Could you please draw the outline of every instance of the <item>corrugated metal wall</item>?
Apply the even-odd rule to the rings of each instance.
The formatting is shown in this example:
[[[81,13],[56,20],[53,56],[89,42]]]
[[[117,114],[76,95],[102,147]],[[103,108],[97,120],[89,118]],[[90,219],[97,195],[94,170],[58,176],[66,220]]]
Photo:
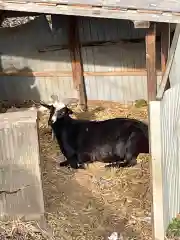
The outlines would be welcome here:
[[[126,103],[134,101],[138,99],[147,99],[147,84],[146,80],[147,80],[146,76],[111,76],[105,77],[101,76],[95,77],[86,77],[85,84],[86,82],[86,87],[87,95],[89,100],[106,100],[115,101],[123,103]],[[161,76],[158,76],[158,83],[157,85],[158,87],[161,80]]]
[[[165,227],[167,228],[169,223],[180,211],[180,121],[179,123],[180,115],[180,84],[178,84],[167,91],[166,90],[162,103],[162,109],[161,111],[162,115],[161,120],[162,124],[161,128],[162,134],[161,139],[162,137],[162,147],[163,175],[164,207]]]
[[[80,36],[81,42],[100,41],[113,41],[111,40],[117,41],[121,39],[140,39],[145,37],[145,29],[135,29],[132,22],[131,21],[121,20],[112,19],[108,19],[92,18],[88,18],[82,17],[79,19],[80,31]]]
[[[61,46],[68,43],[68,16],[53,16],[53,31],[51,30],[45,17],[41,16],[33,21],[22,26],[11,29],[0,29],[0,40],[1,68],[3,72],[12,71],[19,72],[18,76],[0,76],[0,99],[7,100],[7,99],[16,100],[32,99],[37,100],[48,100],[53,93],[61,97],[76,97],[77,93],[73,86],[71,71],[71,64],[69,50],[62,50],[39,52],[39,50],[49,46],[56,45]],[[146,82],[146,76],[134,74],[130,76],[107,76],[105,72],[118,71],[141,71],[145,69],[145,45],[142,43],[128,43],[124,44],[121,43],[112,45],[89,47],[82,47],[82,55],[84,66],[87,95],[89,99],[99,100],[110,100],[124,102],[132,101],[141,98],[147,99]],[[122,39],[143,38],[145,35],[145,30],[139,29],[134,29],[132,23],[127,21],[102,19],[80,18],[80,29],[79,27],[80,38],[82,43],[94,41],[118,41]],[[46,76],[45,72],[60,72],[56,74]],[[157,67],[160,68],[159,45],[158,48],[158,62]],[[65,77],[61,72],[67,72]],[[26,76],[27,71],[31,73]]]
[[[17,76],[0,76],[0,98],[4,100],[10,99],[11,100],[20,100],[29,99],[40,100],[38,99],[48,100],[52,94],[56,94],[60,97],[76,97],[76,92],[74,89],[71,74],[69,77],[51,76],[44,76],[43,72],[66,71],[71,72],[71,68],[70,55],[68,50],[64,50],[51,52],[37,52],[47,46],[67,44],[67,22],[63,18],[59,25],[59,29],[53,35],[45,17],[42,16],[29,23],[13,29],[0,29],[0,35],[2,36],[0,39],[1,64],[1,68],[3,72],[12,71],[17,72]]]
[[[152,102],[150,105],[150,117],[151,139],[152,172],[153,180],[153,211],[154,217],[155,239],[164,239],[165,233],[169,224],[172,220],[180,211],[180,84],[176,84],[165,92],[164,96],[161,102]]]

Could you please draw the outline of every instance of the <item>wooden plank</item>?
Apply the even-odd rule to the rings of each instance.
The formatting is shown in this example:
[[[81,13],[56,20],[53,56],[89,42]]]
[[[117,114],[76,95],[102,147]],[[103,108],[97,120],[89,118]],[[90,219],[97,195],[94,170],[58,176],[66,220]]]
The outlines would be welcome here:
[[[152,239],[160,240],[164,240],[165,235],[164,218],[164,208],[163,203],[164,205],[163,196],[163,191],[162,160],[162,148],[161,127],[161,102],[155,101],[151,101],[149,104],[149,109],[150,129],[150,150],[151,154],[150,169],[151,177],[153,202],[152,206],[153,228],[153,234]]]
[[[170,24],[166,23],[162,23],[160,24],[161,34],[161,65],[163,74],[164,74],[166,67],[166,65],[168,57],[170,45]]]
[[[37,110],[25,110],[23,111],[11,112],[0,114],[0,139],[1,137],[0,146],[0,199],[1,203],[0,208],[0,218],[4,220],[5,219],[24,217],[25,220],[41,220],[44,213],[44,205],[39,164],[40,160],[39,155],[39,148],[37,130]]]
[[[80,44],[79,35],[78,22],[78,18],[73,16],[72,16],[70,17],[69,18],[69,46],[72,64],[72,73],[74,85],[78,92],[79,96],[79,103],[83,110],[87,110],[87,99],[86,95],[84,78],[83,65],[82,61]]]
[[[168,57],[170,46],[170,24],[166,23],[162,23],[160,24],[161,30],[161,63],[162,71],[163,75],[164,75],[166,67],[166,65]],[[166,90],[170,88],[170,84],[169,77],[166,85]]]
[[[155,0],[157,1],[151,0],[135,0],[137,1],[131,0],[110,0],[112,1],[107,0],[103,1],[104,0],[66,0],[62,1],[56,0],[42,0],[44,1],[36,0],[26,0],[26,2],[39,2],[46,3],[65,4],[79,6],[85,7],[86,6],[100,6],[107,7],[120,8],[133,9],[158,10],[165,11],[180,12],[180,2],[177,0]],[[9,1],[19,3],[17,2],[21,2],[21,0],[9,0]]]
[[[42,72],[10,72],[8,73],[4,72],[0,72],[0,76],[10,76],[29,77],[68,77],[72,77],[72,72],[70,71],[46,71]],[[121,71],[98,72],[84,71],[84,76],[146,76],[147,74],[147,73],[146,69],[135,69],[131,68],[133,69],[124,70],[124,69]],[[162,73],[161,71],[157,71],[156,74],[160,76],[162,75]],[[8,79],[7,80],[8,82]]]
[[[167,61],[165,73],[164,72],[163,78],[160,84],[157,94],[156,98],[157,100],[161,100],[165,91],[167,84],[169,75],[173,61],[175,52],[176,50],[177,45],[180,33],[180,24],[177,24],[173,39],[169,53],[169,56]]]
[[[150,101],[155,100],[156,96],[157,88],[157,84],[156,65],[156,25],[155,23],[151,23],[151,25],[149,29],[147,30],[146,39],[146,59],[147,77],[147,82],[148,100]]]
[[[104,5],[117,6],[115,7],[124,8],[140,9],[153,10],[158,10],[165,11],[180,12],[180,2],[177,0],[155,0],[157,1],[151,0],[135,0],[137,1],[131,0],[115,0],[107,1],[105,0],[103,4]]]
[[[104,47],[105,46],[120,45],[120,47],[125,47],[123,46],[129,43],[132,44],[138,44],[142,42],[143,43],[144,43],[144,39],[142,38],[140,39],[122,39],[118,41],[90,41],[81,43],[81,48],[88,47],[95,47],[100,46]],[[69,45],[67,44],[63,44],[65,45],[51,45],[43,47],[37,50],[39,53],[43,53],[53,51],[57,51],[69,49]],[[160,41],[160,36],[158,36],[157,39],[157,41]],[[52,15],[55,16],[59,16],[57,15]]]
[[[115,9],[98,7],[84,7],[65,5],[58,5],[54,6],[44,5],[42,6],[32,2],[25,2],[20,4],[19,2],[9,2],[1,1],[0,4],[0,9],[10,11],[33,12],[41,13],[54,14],[63,14],[65,15],[84,16],[101,18],[118,19],[134,20],[141,21],[146,21],[163,22],[176,23],[180,23],[180,14],[173,14],[170,12],[166,13],[149,11],[148,10],[144,12],[139,12],[136,10],[128,10],[116,8]]]
[[[15,11],[3,11],[2,15],[3,13],[3,18],[11,18],[18,17],[33,16],[38,16],[41,14],[34,12],[21,12],[17,11],[19,12]]]

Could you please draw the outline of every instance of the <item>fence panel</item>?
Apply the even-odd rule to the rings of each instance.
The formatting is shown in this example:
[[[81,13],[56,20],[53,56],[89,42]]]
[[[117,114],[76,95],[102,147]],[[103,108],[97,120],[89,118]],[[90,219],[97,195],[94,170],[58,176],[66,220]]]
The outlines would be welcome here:
[[[37,111],[33,110],[24,110],[26,111],[11,112],[0,115],[0,139],[1,137],[0,146],[0,219],[7,219],[23,217],[27,220],[32,220],[36,219],[39,220],[43,217],[44,211],[44,205],[40,171],[39,166],[40,159],[39,158],[39,149],[36,119],[37,121]]]
[[[155,239],[160,240],[164,239],[166,230],[170,222],[180,211],[180,156],[180,89],[180,84],[178,84],[166,91],[162,101],[158,102],[155,101],[150,103],[150,138],[151,142],[152,170],[153,194],[154,223],[154,227]]]

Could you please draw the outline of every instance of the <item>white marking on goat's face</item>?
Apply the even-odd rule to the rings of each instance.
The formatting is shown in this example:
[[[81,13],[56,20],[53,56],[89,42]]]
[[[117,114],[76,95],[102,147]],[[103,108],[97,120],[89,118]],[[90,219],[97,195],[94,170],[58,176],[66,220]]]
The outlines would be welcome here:
[[[57,102],[57,101],[53,103],[53,105],[55,109],[54,113],[51,119],[53,123],[56,122],[56,121],[58,117],[58,112],[65,107],[65,104],[61,102]]]

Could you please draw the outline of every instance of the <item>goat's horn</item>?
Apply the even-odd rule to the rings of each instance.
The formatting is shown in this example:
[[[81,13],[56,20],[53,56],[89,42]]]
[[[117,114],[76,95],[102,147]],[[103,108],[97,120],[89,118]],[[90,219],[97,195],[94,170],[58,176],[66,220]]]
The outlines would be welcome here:
[[[78,103],[78,99],[76,98],[65,98],[67,99],[63,99],[63,103],[66,105],[73,104],[77,104]]]
[[[53,101],[54,102],[58,101],[58,96],[56,95],[51,95],[51,98]]]

